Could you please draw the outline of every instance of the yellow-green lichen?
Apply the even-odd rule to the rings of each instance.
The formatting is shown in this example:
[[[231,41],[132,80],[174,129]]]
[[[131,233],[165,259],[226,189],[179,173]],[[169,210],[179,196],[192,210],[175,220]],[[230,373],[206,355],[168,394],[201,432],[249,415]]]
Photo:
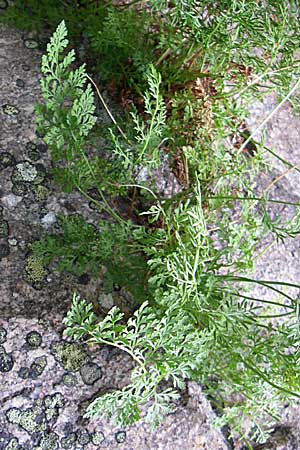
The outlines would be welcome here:
[[[34,287],[42,287],[44,281],[47,274],[47,271],[43,265],[43,263],[42,258],[38,257],[34,255],[30,255],[26,260],[25,266],[24,269],[24,276],[26,281]]]
[[[57,361],[59,361],[63,366],[65,370],[70,371],[76,371],[80,369],[88,360],[88,356],[84,350],[80,346],[76,344],[65,342],[56,342],[52,347],[52,352]]]

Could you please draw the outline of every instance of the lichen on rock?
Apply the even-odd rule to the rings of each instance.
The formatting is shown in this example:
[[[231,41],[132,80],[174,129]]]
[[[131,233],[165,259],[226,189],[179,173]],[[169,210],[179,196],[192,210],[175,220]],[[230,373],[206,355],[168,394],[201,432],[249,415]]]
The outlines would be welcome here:
[[[48,273],[43,264],[42,258],[34,255],[30,255],[26,260],[24,268],[24,278],[30,285],[36,289],[40,289],[44,287],[46,277]]]
[[[88,356],[86,352],[82,349],[80,345],[63,341],[53,343],[52,348],[52,353],[56,360],[62,364],[65,370],[75,372],[79,370],[86,364],[88,360]]]
[[[6,352],[5,348],[1,345],[0,346],[0,372],[8,372],[13,368],[14,362],[12,355]]]

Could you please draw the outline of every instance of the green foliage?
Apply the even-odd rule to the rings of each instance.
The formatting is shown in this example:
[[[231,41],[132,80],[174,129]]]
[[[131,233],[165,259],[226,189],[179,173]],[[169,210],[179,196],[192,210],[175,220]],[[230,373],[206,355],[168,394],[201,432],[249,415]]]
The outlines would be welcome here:
[[[57,267],[60,271],[72,273],[78,276],[88,272],[98,277],[102,266],[106,268],[104,283],[107,291],[111,292],[115,285],[125,288],[134,295],[137,301],[143,301],[147,291],[146,280],[147,265],[143,256],[134,251],[129,240],[132,226],[129,222],[122,225],[103,221],[98,224],[98,228],[86,222],[81,215],[61,217],[62,234],[47,235],[42,239],[33,243],[31,247],[35,257],[41,259],[43,265],[47,266],[53,261],[57,263]],[[122,271],[118,270],[122,266]]]
[[[47,54],[42,57],[42,72],[44,76],[41,81],[42,94],[45,100],[45,105],[38,105],[36,109],[37,115],[37,123],[39,131],[45,133],[44,139],[51,150],[52,157],[55,162],[67,161],[62,170],[58,167],[54,172],[65,188],[70,191],[75,187],[87,189],[93,186],[93,168],[97,161],[88,161],[83,148],[88,134],[96,122],[94,99],[90,84],[84,89],[87,79],[84,65],[74,70],[69,67],[75,61],[75,53],[73,49],[63,56],[63,51],[68,45],[66,25],[62,21],[47,46]]]
[[[115,7],[109,7],[106,11],[105,17],[101,27],[89,28],[89,35],[91,42],[91,48],[97,59],[97,67],[105,81],[111,81],[113,76],[114,82],[119,83],[125,80],[133,85],[137,83],[142,86],[145,81],[144,75],[149,65],[153,60],[154,50],[153,36],[149,31],[151,23],[151,17],[145,12],[138,12],[134,9],[123,10],[119,10]]]
[[[145,303],[140,308],[128,321],[126,325],[119,324],[123,315],[115,306],[101,323],[97,323],[97,318],[92,312],[92,307],[76,295],[74,295],[72,307],[64,321],[67,326],[66,335],[77,339],[87,334],[89,335],[89,342],[109,344],[125,351],[132,356],[137,365],[132,374],[132,383],[121,391],[103,396],[93,402],[87,410],[87,417],[114,416],[117,424],[130,424],[139,419],[141,415],[140,406],[152,400],[151,406],[147,409],[146,420],[155,425],[160,422],[164,414],[173,411],[170,402],[178,398],[178,392],[171,388],[159,389],[160,381],[171,378],[174,387],[184,387],[182,379],[190,376],[193,370],[202,360],[205,353],[206,332],[195,330],[191,321],[186,314],[175,305],[167,310],[162,317]]]
[[[162,144],[164,133],[166,126],[166,108],[160,91],[161,83],[161,76],[151,64],[146,75],[148,85],[148,89],[144,95],[144,106],[145,114],[150,118],[146,121],[140,118],[136,110],[132,111],[131,115],[133,122],[135,143],[133,148],[126,146],[126,142],[122,143],[111,130],[111,134],[114,144],[113,152],[120,160],[124,170],[128,173],[129,180],[136,169],[140,166],[150,169],[160,167],[161,159],[160,145]]]
[[[227,1],[209,2],[151,0],[151,15],[134,8],[109,8],[103,16],[104,28],[95,30],[95,20],[87,31],[105,78],[111,66],[113,82],[120,83],[119,71],[142,102],[127,116],[126,135],[117,127],[110,131],[110,155],[92,150],[88,153],[89,134],[96,122],[93,95],[84,66],[74,69],[74,51],[67,52],[66,26],[62,21],[51,40],[42,64],[43,79],[41,83],[45,104],[37,108],[39,128],[44,131],[56,165],[55,176],[67,190],[78,189],[85,197],[110,214],[115,222],[101,222],[98,230],[76,217],[63,219],[63,234],[50,236],[32,245],[34,253],[46,263],[57,259],[60,269],[79,274],[105,265],[111,278],[107,283],[111,290],[114,283],[127,287],[142,286],[143,294],[132,290],[140,305],[126,324],[122,312],[115,306],[100,323],[90,305],[76,294],[65,322],[67,336],[100,344],[109,344],[127,352],[136,363],[129,385],[119,391],[107,394],[95,400],[85,414],[93,418],[109,415],[119,424],[131,424],[142,416],[156,425],[171,411],[185,380],[192,378],[201,383],[223,415],[218,421],[219,425],[230,424],[232,428],[248,438],[263,441],[272,428],[280,403],[299,396],[299,299],[283,292],[288,283],[257,282],[278,296],[271,301],[247,296],[243,287],[254,281],[236,274],[252,269],[256,245],[269,231],[276,240],[299,233],[299,213],[288,224],[271,218],[268,195],[255,196],[255,174],[265,166],[259,145],[251,157],[233,144],[234,138],[246,139],[241,130],[246,113],[246,100],[262,94],[256,90],[262,82],[282,93],[286,92],[299,69],[293,53],[298,44],[297,17],[293,1],[288,8],[283,2],[268,2],[264,9],[261,2]],[[160,199],[154,187],[145,181],[136,186],[139,170],[146,168],[149,174],[158,167],[166,153],[174,164],[179,162],[182,191],[170,199]],[[140,225],[127,221],[108,203],[105,194],[119,195],[120,184],[124,196],[128,187],[151,193],[151,204],[140,201]],[[241,415],[250,419],[255,428],[242,430]],[[162,18],[154,11],[169,7],[169,14]],[[239,401],[234,404],[231,399],[239,394]]]

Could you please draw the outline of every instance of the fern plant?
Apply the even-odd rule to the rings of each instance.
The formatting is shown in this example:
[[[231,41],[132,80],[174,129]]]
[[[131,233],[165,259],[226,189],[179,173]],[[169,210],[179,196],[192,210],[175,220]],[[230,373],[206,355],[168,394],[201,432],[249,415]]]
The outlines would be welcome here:
[[[106,394],[92,403],[87,410],[87,417],[111,416],[120,424],[131,424],[143,415],[152,423],[158,424],[171,409],[185,380],[191,378],[200,382],[224,414],[219,424],[230,423],[233,429],[243,433],[240,424],[240,414],[249,415],[259,433],[248,430],[246,436],[263,441],[274,423],[274,416],[282,401],[299,397],[299,378],[296,370],[299,360],[299,297],[294,298],[279,289],[289,283],[259,282],[280,297],[269,302],[249,296],[241,289],[241,284],[253,283],[251,279],[237,274],[253,265],[253,253],[257,243],[267,230],[279,238],[298,232],[299,217],[287,224],[270,220],[266,207],[271,200],[266,196],[256,197],[253,179],[256,159],[227,147],[223,142],[230,134],[229,126],[235,121],[227,118],[227,101],[209,107],[215,123],[224,123],[208,139],[204,139],[205,125],[193,128],[193,139],[187,131],[187,143],[183,132],[175,143],[182,148],[186,189],[170,199],[162,200],[153,192],[153,204],[142,212],[145,226],[131,225],[126,228],[126,220],[110,207],[104,193],[109,179],[101,180],[99,157],[88,155],[85,149],[88,135],[95,123],[93,94],[89,85],[85,88],[86,78],[85,68],[72,69],[74,52],[64,55],[67,44],[65,24],[61,22],[50,43],[42,65],[43,74],[42,89],[46,104],[38,108],[38,120],[54,157],[62,165],[59,176],[68,189],[77,188],[87,198],[106,210],[116,221],[116,230],[123,226],[122,246],[128,232],[133,258],[137,252],[146,256],[148,267],[148,297],[125,324],[121,311],[114,307],[103,321],[98,321],[90,304],[75,294],[71,308],[65,320],[67,337],[118,347],[128,353],[135,362],[130,384],[120,391]],[[131,184],[136,185],[136,172],[143,166],[150,171],[160,164],[162,147],[173,139],[173,133],[180,121],[180,114],[170,115],[162,90],[164,83],[155,65],[150,65],[146,75],[149,90],[144,95],[145,114],[140,117],[135,109],[131,115],[133,130],[129,138],[117,135],[115,130],[110,131],[112,155],[110,161]],[[57,255],[72,265],[72,255],[86,268],[86,261],[78,248],[73,233],[35,245],[35,251],[48,262]],[[98,265],[104,261],[101,243],[112,243],[111,235],[95,233],[82,224],[82,235],[96,245],[87,249]],[[215,25],[208,18],[204,23],[217,33],[229,26],[218,9]],[[201,98],[197,107],[208,101],[199,81],[196,90]],[[175,27],[181,28],[184,17],[180,14],[173,19]],[[185,109],[188,124],[196,111]],[[105,254],[105,263],[114,256],[114,245],[108,246],[113,255]],[[89,189],[98,189],[99,199],[91,197]],[[239,405],[232,404],[231,397],[239,393]],[[266,433],[260,425],[270,417]],[[111,182],[118,194],[120,183]],[[284,322],[271,321],[284,316]],[[149,192],[151,187],[145,184],[141,186]],[[251,163],[251,174],[245,177]],[[186,7],[177,2],[178,9]],[[62,243],[65,251],[59,254]],[[241,109],[235,106],[235,114]],[[234,221],[231,213],[235,209]]]

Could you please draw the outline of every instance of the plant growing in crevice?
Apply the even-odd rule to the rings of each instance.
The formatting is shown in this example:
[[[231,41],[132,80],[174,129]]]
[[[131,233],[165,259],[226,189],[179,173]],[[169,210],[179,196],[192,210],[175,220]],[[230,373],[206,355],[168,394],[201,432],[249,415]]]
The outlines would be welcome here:
[[[233,21],[239,7],[244,15],[245,2],[237,2],[222,15],[220,8],[225,2],[219,2],[215,17],[204,16],[203,24],[196,20],[194,2],[190,16],[184,17],[185,5],[179,1],[171,15],[176,30],[191,30],[206,51],[217,35],[219,41],[212,51],[212,62],[217,92],[213,95],[206,90],[198,102],[182,106],[195,90],[194,81],[191,89],[185,84],[181,93],[173,98],[179,110],[171,111],[166,93],[170,79],[165,82],[153,64],[149,66],[146,76],[149,92],[143,95],[145,111],[140,117],[136,109],[131,115],[133,132],[127,137],[112,129],[109,162],[111,171],[106,169],[107,159],[87,150],[86,145],[89,132],[95,123],[93,95],[89,84],[85,89],[86,75],[84,67],[73,70],[74,52],[62,56],[67,45],[65,24],[60,24],[48,47],[48,54],[44,56],[42,90],[46,104],[38,108],[38,121],[54,157],[62,166],[57,174],[65,187],[78,189],[85,197],[110,214],[114,223],[102,223],[98,234],[90,225],[68,219],[64,235],[49,238],[33,245],[34,251],[47,263],[55,257],[60,258],[63,269],[85,271],[88,265],[119,263],[118,256],[127,260],[128,240],[133,259],[140,253],[147,259],[147,300],[139,298],[141,305],[125,324],[121,312],[115,306],[103,321],[98,321],[89,303],[74,294],[72,306],[64,322],[67,336],[89,342],[112,345],[127,352],[136,363],[130,384],[120,391],[107,394],[97,399],[88,407],[87,416],[95,418],[107,415],[114,418],[118,424],[131,424],[145,414],[146,419],[156,425],[172,410],[172,405],[186,379],[194,379],[201,383],[224,414],[218,424],[230,423],[234,430],[244,433],[240,425],[240,415],[250,416],[257,431],[248,430],[244,437],[265,441],[281,401],[299,397],[299,378],[296,370],[299,360],[299,298],[283,292],[288,283],[255,281],[237,274],[252,267],[255,246],[269,230],[279,238],[298,233],[298,221],[285,224],[272,220],[265,207],[277,200],[255,194],[254,175],[262,161],[260,149],[251,158],[239,148],[224,143],[237,129],[241,118],[237,115],[244,110],[225,89],[224,75],[228,68],[231,78],[238,69],[232,62],[237,44],[242,42],[244,25]],[[145,220],[143,226],[127,222],[106,198],[107,186],[118,195],[120,186],[125,194],[128,186],[136,186],[135,173],[141,165],[151,171],[160,164],[162,149],[175,154],[178,145],[185,164],[185,189],[170,199],[162,199],[144,182],[137,187],[150,193],[152,204],[140,213]],[[258,283],[280,297],[271,301],[247,296],[240,286],[254,282]],[[216,55],[223,35],[233,23],[235,32],[221,58]],[[189,51],[182,47],[178,53],[182,72],[197,48],[193,42]],[[199,118],[202,108],[209,108],[210,127],[192,121]],[[181,132],[178,140],[175,134],[183,117],[187,126],[187,133]],[[157,64],[161,70],[172,60],[166,53]],[[236,88],[241,88],[245,73],[237,75]],[[230,396],[237,393],[241,396],[238,404],[232,404]],[[271,418],[265,432],[260,424],[267,416]],[[208,70],[208,56],[204,56],[201,69]],[[249,46],[243,64],[250,61]],[[90,192],[96,188],[98,192],[96,199]],[[285,317],[283,323],[271,320]],[[258,10],[251,3],[251,14]],[[212,32],[206,36],[202,27]],[[156,1],[154,6],[161,7],[162,3]]]

